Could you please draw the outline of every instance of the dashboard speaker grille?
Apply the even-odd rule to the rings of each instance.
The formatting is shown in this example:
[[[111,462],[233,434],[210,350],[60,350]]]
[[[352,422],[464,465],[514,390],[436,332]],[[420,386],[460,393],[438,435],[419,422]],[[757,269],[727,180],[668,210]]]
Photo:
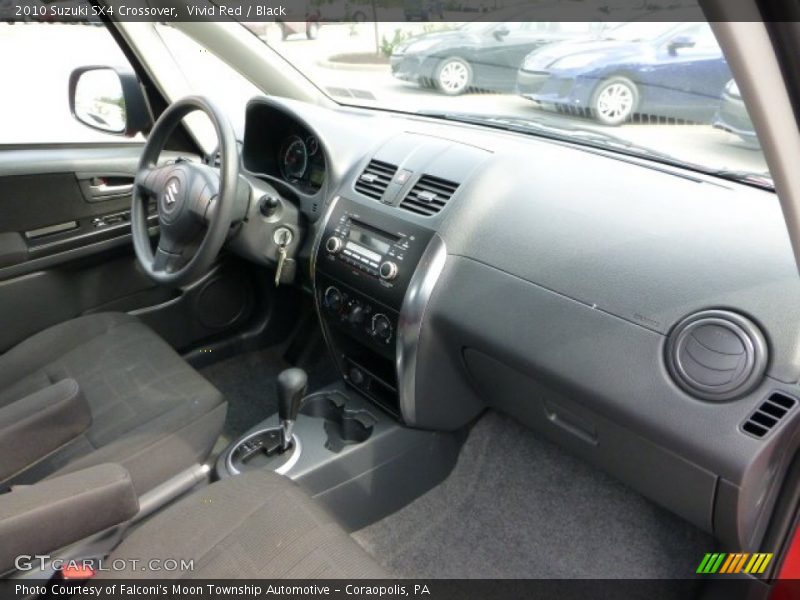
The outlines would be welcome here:
[[[759,438],[763,437],[776,425],[780,422],[797,403],[795,399],[786,395],[777,392],[770,395],[753,413],[742,425],[742,430],[754,437]]]
[[[763,335],[756,325],[746,318],[734,312],[719,310],[710,310],[694,314],[680,322],[669,335],[667,343],[667,364],[674,381],[689,394],[702,399],[721,401],[734,399],[751,391],[762,380],[767,362],[767,346]]]
[[[457,183],[429,175],[423,175],[400,203],[400,207],[414,213],[426,216],[430,216],[439,213],[459,187]]]
[[[383,195],[397,170],[397,166],[381,161],[373,159],[361,174],[355,184],[355,190],[366,196],[377,200],[381,200]]]

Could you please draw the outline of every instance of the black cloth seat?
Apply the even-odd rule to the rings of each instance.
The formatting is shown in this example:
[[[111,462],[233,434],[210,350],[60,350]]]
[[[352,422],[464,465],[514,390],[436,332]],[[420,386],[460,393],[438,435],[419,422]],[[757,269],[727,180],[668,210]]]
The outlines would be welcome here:
[[[387,574],[341,527],[338,523],[297,485],[287,478],[266,470],[253,471],[217,482],[196,492],[157,514],[127,537],[107,560],[110,565],[119,559],[138,560],[138,565],[124,571],[103,570],[99,576],[105,578],[281,579],[286,578],[388,578]],[[158,559],[163,565],[167,559],[193,561],[193,568],[153,572],[139,565]]]
[[[7,407],[56,382],[69,378],[76,380],[91,412],[91,422],[87,429],[49,455],[10,478],[11,483],[32,483],[56,473],[62,473],[106,462],[119,463],[128,470],[140,495],[194,464],[203,461],[212,449],[224,422],[226,404],[220,392],[191,367],[163,340],[135,317],[119,313],[101,313],[77,318],[49,328],[33,336],[0,356],[0,409]]]

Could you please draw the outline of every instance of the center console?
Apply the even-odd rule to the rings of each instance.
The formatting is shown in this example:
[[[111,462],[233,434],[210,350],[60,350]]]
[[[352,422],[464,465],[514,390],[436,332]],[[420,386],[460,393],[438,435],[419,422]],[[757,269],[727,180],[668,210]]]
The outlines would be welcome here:
[[[340,196],[330,202],[312,251],[312,273],[315,301],[325,339],[344,380],[304,396],[305,378],[294,368],[283,371],[278,377],[279,413],[256,425],[228,446],[218,458],[216,474],[224,478],[255,469],[272,469],[301,484],[348,528],[358,529],[397,510],[443,480],[454,466],[463,437],[461,432],[441,432],[406,426],[415,424],[415,370],[423,313],[447,257],[443,241],[431,230],[393,214],[397,209],[385,206],[364,206]]]
[[[326,340],[346,382],[400,420],[413,425],[414,404],[413,393],[413,372],[416,361],[415,352],[422,310],[444,261],[444,245],[434,232],[391,214],[384,209],[366,207],[339,196],[331,204],[314,255],[314,278],[315,298]]]

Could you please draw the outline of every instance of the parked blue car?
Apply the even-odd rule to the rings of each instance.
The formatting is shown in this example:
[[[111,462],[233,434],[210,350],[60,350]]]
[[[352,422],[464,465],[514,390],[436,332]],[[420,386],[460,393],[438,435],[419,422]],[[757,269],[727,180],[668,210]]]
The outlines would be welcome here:
[[[735,81],[731,80],[725,87],[718,110],[713,119],[712,126],[736,135],[740,137],[748,147],[754,149],[761,148],[752,122],[750,118],[738,87]]]
[[[592,117],[607,125],[620,125],[636,114],[709,122],[717,109],[723,88],[732,76],[712,31],[706,23],[636,22],[627,23],[609,31],[602,40],[584,40],[550,44],[527,55],[518,72],[517,93],[541,104]]]

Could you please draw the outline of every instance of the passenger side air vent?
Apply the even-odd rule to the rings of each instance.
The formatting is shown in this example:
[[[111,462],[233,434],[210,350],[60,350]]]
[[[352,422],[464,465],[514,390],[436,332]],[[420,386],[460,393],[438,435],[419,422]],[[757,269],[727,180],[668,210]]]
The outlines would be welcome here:
[[[444,179],[429,175],[423,175],[400,203],[400,207],[404,209],[420,215],[429,216],[436,214],[442,209],[458,188],[459,184]]]
[[[366,196],[380,201],[383,195],[397,170],[397,166],[381,161],[372,159],[355,183],[355,190]]]
[[[719,310],[708,310],[689,316],[678,324],[669,335],[666,350],[667,365],[675,382],[688,393],[698,398],[717,401],[730,400],[752,391],[762,380],[767,365],[767,348],[765,339],[758,327],[748,319],[734,312]]]
[[[770,395],[754,412],[742,425],[742,430],[754,437],[759,438],[763,437],[796,405],[797,401],[793,398],[777,392]]]

